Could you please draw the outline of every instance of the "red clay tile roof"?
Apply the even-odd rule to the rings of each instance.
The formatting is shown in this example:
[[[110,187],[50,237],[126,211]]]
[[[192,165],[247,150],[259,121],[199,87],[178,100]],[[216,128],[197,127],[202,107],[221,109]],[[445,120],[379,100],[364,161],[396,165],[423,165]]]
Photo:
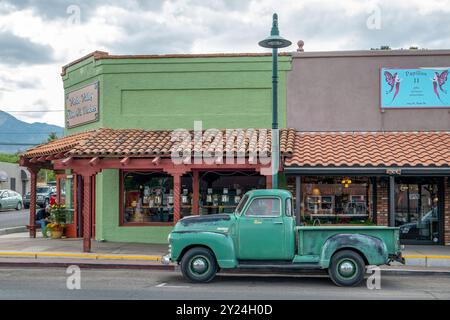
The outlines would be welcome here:
[[[297,132],[293,129],[280,129],[280,146],[281,152],[285,159],[285,165],[290,167],[327,166],[450,166],[450,132],[371,132],[367,133],[357,132],[328,132],[324,133],[308,132]],[[271,131],[267,129],[250,129],[246,131],[232,130],[228,137],[225,130],[220,130],[223,138],[216,141],[212,137],[213,132],[204,132],[203,144],[195,144],[194,133],[190,131],[190,142],[182,140],[186,133],[182,133],[178,141],[171,139],[173,131],[169,130],[161,131],[156,131],[137,129],[109,129],[103,128],[65,137],[33,148],[24,153],[22,157],[29,158],[53,155],[62,153],[66,157],[70,156],[77,157],[130,157],[170,157],[172,151],[182,151],[189,148],[192,154],[197,151],[215,151],[218,143],[223,141],[223,147],[216,149],[223,152],[225,157],[227,151],[248,155],[253,152],[260,151],[271,151]],[[265,135],[267,139],[262,143],[257,140]],[[230,138],[236,138],[233,144]]]
[[[42,144],[27,150],[22,156],[29,158],[45,156],[53,155],[61,153],[65,153],[69,151],[76,146],[82,141],[88,137],[94,131],[88,131],[82,133],[70,135],[66,136],[44,144]]]
[[[308,132],[297,132],[295,140],[295,149],[291,158],[286,159],[285,165],[290,167],[323,166],[400,166],[450,166],[450,132],[370,132],[366,133],[358,132],[345,132],[341,133],[335,132],[318,133]]]
[[[224,152],[231,151],[235,154],[239,152],[248,155],[252,152],[261,151],[271,152],[271,130],[263,129],[231,130],[227,136],[226,130],[219,130],[222,134],[222,140],[214,140],[214,132],[208,131],[204,132],[202,145],[194,143],[193,131],[189,132],[190,138],[190,144],[185,138],[186,132],[180,134],[179,141],[172,139],[173,130],[156,131],[137,129],[110,129],[103,128],[65,137],[49,143],[37,146],[25,152],[22,156],[27,158],[47,156],[62,153],[66,156],[83,157],[91,157],[95,156],[106,157],[123,157],[128,156],[139,157],[170,156],[172,151],[182,151],[190,148],[192,153],[196,151],[214,151],[219,143],[223,140],[223,147],[217,149]],[[295,130],[291,129],[281,129],[280,134],[280,148],[284,156],[290,156],[294,149]],[[262,139],[265,135],[267,140]]]

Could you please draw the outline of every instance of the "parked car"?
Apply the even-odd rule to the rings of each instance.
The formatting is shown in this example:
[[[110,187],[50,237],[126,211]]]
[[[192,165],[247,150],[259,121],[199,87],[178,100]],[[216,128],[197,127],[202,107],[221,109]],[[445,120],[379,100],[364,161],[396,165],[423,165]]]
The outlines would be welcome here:
[[[0,190],[0,210],[8,209],[12,209],[21,210],[23,206],[22,197],[20,194],[12,190]]]
[[[383,265],[395,261],[404,262],[399,241],[399,228],[376,226],[332,226],[328,227],[296,226],[292,203],[292,195],[288,190],[252,190],[245,194],[233,214],[202,215],[186,217],[178,221],[168,238],[169,244],[169,254],[162,257],[161,262],[165,264],[172,262],[179,264],[183,276],[188,280],[194,282],[210,282],[220,269],[241,269],[252,270],[256,273],[263,268],[282,272],[288,270],[304,270],[319,269],[326,270],[334,283],[339,286],[355,286],[363,281],[367,265]]]
[[[435,207],[426,213],[420,220],[413,222],[404,224],[400,226],[400,239],[405,240],[411,239],[413,240],[417,239],[426,240],[432,240],[434,243],[439,241],[438,215],[438,211],[437,207]]]
[[[40,187],[37,187],[36,192],[37,200],[36,198],[36,203],[39,207],[43,208],[50,204],[50,198],[54,195],[56,194],[56,187],[52,186],[44,186]],[[24,207],[28,209],[30,206],[30,192],[29,192],[24,196],[23,201],[23,203]]]

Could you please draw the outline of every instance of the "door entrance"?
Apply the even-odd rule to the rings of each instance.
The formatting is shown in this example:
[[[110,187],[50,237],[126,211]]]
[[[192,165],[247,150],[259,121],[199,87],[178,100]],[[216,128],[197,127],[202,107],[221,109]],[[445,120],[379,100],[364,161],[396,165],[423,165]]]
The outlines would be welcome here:
[[[402,243],[411,244],[440,244],[442,236],[441,228],[442,228],[441,207],[442,197],[438,179],[428,178],[417,178],[413,179],[403,178],[396,181],[395,192],[395,226],[400,228],[400,238]]]

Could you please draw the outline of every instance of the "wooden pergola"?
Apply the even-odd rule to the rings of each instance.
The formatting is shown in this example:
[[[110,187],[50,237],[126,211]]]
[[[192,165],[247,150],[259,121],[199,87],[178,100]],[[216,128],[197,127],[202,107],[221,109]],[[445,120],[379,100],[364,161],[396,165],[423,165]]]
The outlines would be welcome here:
[[[181,141],[174,141],[171,131],[155,131],[132,129],[101,129],[94,130],[68,136],[33,148],[21,155],[20,164],[28,168],[31,175],[30,216],[29,223],[30,237],[36,237],[35,219],[36,213],[36,191],[37,175],[40,169],[63,170],[70,169],[73,173],[82,177],[83,183],[83,191],[81,195],[81,211],[83,218],[83,249],[86,253],[91,251],[92,228],[91,219],[93,210],[92,205],[93,178],[104,169],[161,171],[173,176],[173,195],[174,224],[180,219],[181,205],[181,178],[185,173],[192,172],[193,182],[193,201],[192,214],[199,214],[199,171],[229,171],[248,170],[258,172],[266,177],[266,187],[271,189],[271,176],[267,174],[270,164],[262,164],[254,158],[260,152],[270,152],[270,130],[262,129],[254,130],[248,133],[237,130],[233,133],[223,131],[220,137],[225,148],[220,148],[220,143],[207,135],[198,143],[193,132],[188,132],[189,138]],[[282,156],[290,156],[294,148],[295,131],[291,129],[285,129],[280,131],[280,147]],[[196,156],[203,151],[214,155],[213,160],[207,163],[196,161]],[[173,160],[174,152],[182,155],[182,162],[177,164]],[[233,154],[236,161],[229,163],[225,157]],[[246,161],[237,161],[239,154],[241,158]],[[261,144],[260,136],[265,138]]]

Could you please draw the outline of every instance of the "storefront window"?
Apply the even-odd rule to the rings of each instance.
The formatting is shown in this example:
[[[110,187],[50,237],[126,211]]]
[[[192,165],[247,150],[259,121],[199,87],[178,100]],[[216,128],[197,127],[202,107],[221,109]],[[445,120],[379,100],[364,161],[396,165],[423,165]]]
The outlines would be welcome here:
[[[361,177],[302,177],[302,216],[306,218],[306,222],[323,223],[347,223],[351,222],[364,223],[370,222],[370,204],[371,202],[369,178]]]
[[[400,228],[400,238],[403,243],[439,243],[440,237],[439,204],[439,196],[438,183],[430,178],[405,178],[396,180],[395,193],[395,226]]]
[[[254,189],[264,189],[266,185],[265,181],[265,177],[253,172],[200,172],[200,214],[233,213],[244,194],[248,191]]]
[[[59,196],[60,202],[61,204],[65,204],[67,210],[66,219],[66,223],[69,224],[73,223],[74,213],[74,195],[73,197],[74,192],[73,175],[69,175],[61,179],[59,184],[60,186],[60,192]]]
[[[192,214],[193,189],[193,185],[192,183],[193,179],[191,173],[190,173],[181,177],[181,193],[180,197],[181,207],[181,218],[188,216]]]
[[[169,175],[162,172],[123,172],[123,223],[164,223],[173,222],[173,205],[174,201],[173,188],[173,178]]]

